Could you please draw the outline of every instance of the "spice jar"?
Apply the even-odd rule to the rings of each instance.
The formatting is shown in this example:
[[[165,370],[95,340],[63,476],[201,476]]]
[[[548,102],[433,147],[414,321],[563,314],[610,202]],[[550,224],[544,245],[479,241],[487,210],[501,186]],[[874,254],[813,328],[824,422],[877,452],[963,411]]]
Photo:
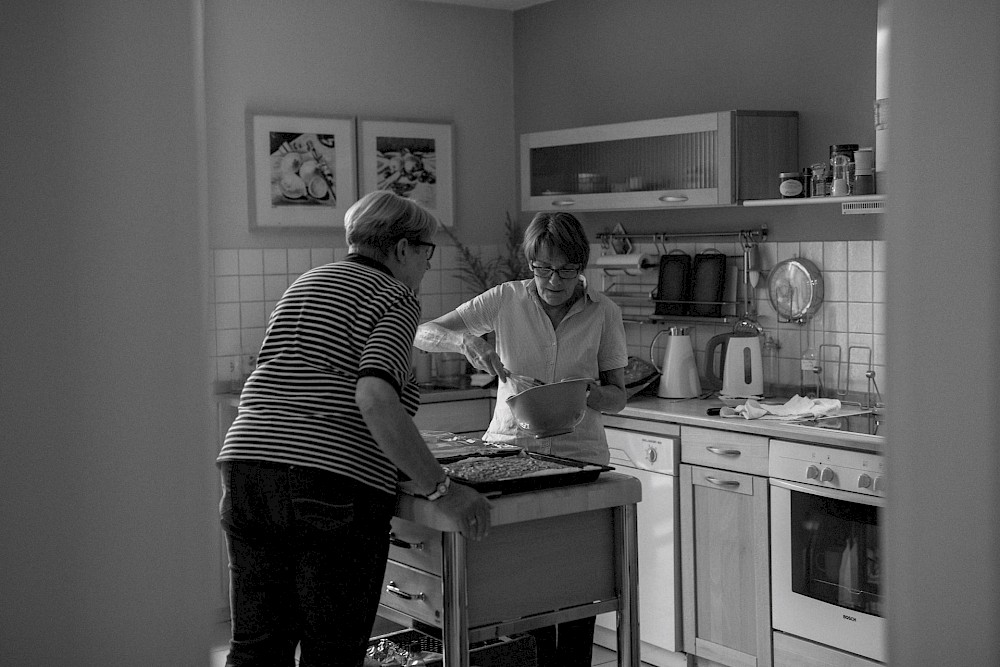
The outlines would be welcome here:
[[[811,165],[812,176],[810,184],[810,197],[823,197],[829,194],[827,183],[828,166],[821,162]]]
[[[782,172],[779,176],[780,180],[779,187],[779,192],[783,198],[801,198],[805,196],[804,184],[802,175],[798,172]]]
[[[850,168],[850,160],[844,155],[836,155],[832,158],[833,176],[832,185],[830,194],[833,196],[847,196],[851,194],[849,166]]]

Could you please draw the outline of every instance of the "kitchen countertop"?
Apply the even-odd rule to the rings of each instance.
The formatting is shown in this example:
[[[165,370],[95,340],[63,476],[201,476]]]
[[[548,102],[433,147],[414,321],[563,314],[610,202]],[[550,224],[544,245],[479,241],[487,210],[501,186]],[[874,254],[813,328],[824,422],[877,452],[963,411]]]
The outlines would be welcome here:
[[[670,422],[685,425],[746,433],[769,437],[879,453],[885,453],[885,436],[874,436],[816,427],[803,426],[777,420],[733,418],[707,415],[707,409],[724,407],[718,398],[701,399],[664,399],[653,396],[637,396],[632,398],[618,416]]]
[[[876,453],[885,454],[885,437],[866,435],[831,429],[803,426],[775,420],[732,418],[707,415],[707,409],[723,407],[723,403],[716,398],[700,399],[666,399],[641,394],[631,398],[625,408],[616,416],[673,423],[683,425],[731,431]],[[472,400],[495,397],[495,387],[481,388],[470,387],[455,389],[433,389],[422,392],[422,403],[426,404],[449,401]],[[234,406],[238,406],[239,396],[234,393],[217,395],[218,399]]]

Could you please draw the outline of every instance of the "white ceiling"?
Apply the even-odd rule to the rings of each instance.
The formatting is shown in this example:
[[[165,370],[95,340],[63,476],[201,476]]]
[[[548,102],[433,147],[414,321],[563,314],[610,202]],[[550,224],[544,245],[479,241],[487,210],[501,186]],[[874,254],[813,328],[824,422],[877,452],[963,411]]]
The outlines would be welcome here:
[[[436,2],[450,4],[463,5],[512,11],[535,5],[542,4],[551,0],[420,0],[427,2]]]

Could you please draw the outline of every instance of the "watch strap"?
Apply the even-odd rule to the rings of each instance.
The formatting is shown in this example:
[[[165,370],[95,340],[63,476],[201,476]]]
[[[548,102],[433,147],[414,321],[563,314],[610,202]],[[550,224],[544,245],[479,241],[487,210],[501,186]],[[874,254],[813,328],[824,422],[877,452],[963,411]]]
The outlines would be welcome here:
[[[449,476],[445,476],[444,480],[437,484],[435,491],[424,497],[428,500],[434,501],[447,494],[450,488],[451,480]]]

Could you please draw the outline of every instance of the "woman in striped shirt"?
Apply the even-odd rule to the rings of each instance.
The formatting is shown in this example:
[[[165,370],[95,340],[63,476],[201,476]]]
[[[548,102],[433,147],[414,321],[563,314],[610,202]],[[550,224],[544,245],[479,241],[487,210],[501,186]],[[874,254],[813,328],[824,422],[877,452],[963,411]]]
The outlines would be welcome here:
[[[271,315],[256,367],[243,389],[239,410],[218,458],[224,486],[220,510],[229,553],[232,636],[227,666],[259,665],[268,667],[292,665],[296,645],[301,644],[300,665],[361,665],[377,608],[388,551],[388,536],[397,488],[432,499],[471,539],[482,539],[489,529],[490,502],[471,488],[452,484],[425,444],[412,418],[419,406],[419,391],[410,370],[411,347],[421,311],[417,293],[435,246],[436,219],[417,204],[385,190],[363,196],[345,215],[348,258],[307,271],[288,288]]]

